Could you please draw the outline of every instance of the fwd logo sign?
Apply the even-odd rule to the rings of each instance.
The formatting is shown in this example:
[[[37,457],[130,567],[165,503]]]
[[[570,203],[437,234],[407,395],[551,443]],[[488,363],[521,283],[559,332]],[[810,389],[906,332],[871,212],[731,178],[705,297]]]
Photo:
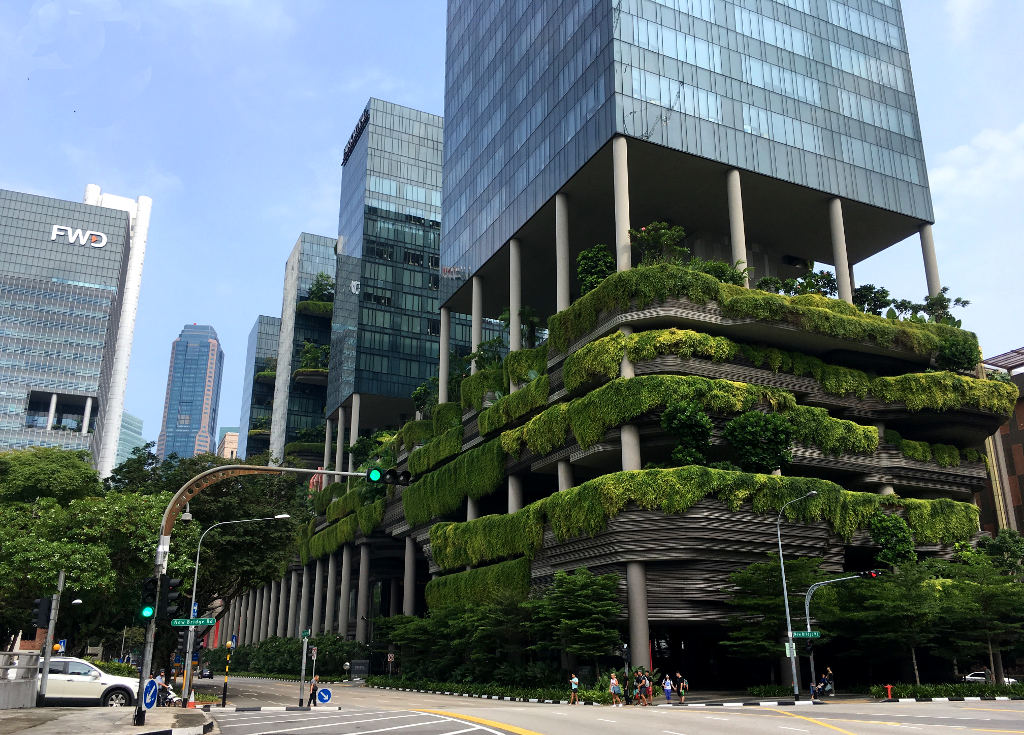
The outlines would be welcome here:
[[[102,233],[94,231],[84,231],[80,229],[73,229],[67,226],[53,225],[51,236],[51,241],[56,241],[61,236],[65,237],[70,244],[75,244],[88,245],[95,248],[103,248],[107,242],[107,236]]]

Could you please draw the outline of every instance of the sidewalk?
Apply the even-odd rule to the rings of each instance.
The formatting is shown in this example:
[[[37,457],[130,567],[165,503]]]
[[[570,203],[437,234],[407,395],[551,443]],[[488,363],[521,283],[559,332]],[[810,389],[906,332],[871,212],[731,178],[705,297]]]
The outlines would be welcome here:
[[[7,710],[0,710],[0,732],[24,735],[147,735],[151,733],[160,733],[178,735],[203,735],[214,730],[215,726],[209,715],[199,710],[172,708],[155,708],[148,711],[145,726],[139,727],[133,726],[134,707],[115,708],[105,707],[47,707]]]

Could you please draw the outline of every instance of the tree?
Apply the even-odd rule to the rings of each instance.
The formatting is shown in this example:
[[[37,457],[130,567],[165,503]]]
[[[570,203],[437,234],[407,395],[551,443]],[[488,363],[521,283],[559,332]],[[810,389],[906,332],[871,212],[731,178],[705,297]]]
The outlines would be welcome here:
[[[881,316],[883,312],[893,304],[893,299],[888,290],[882,287],[877,287],[872,284],[865,284],[854,289],[852,295],[854,305],[864,312]]]
[[[310,340],[305,340],[300,355],[300,369],[327,369],[329,365],[330,345],[326,344],[321,346]]]
[[[606,278],[615,272],[616,266],[615,257],[604,244],[598,244],[579,253],[577,257],[577,277],[580,287],[581,296],[587,294],[595,288]]]
[[[527,349],[531,349],[537,347],[539,343],[539,335],[542,330],[542,326],[543,322],[532,307],[526,306],[522,306],[519,312],[521,328],[521,334],[522,346]],[[510,313],[507,308],[498,318],[504,324],[506,332],[509,332],[511,325]]]
[[[638,230],[630,229],[629,234],[632,248],[641,255],[641,265],[659,262],[668,262],[679,261],[691,252],[681,244],[687,235],[682,226],[672,226],[662,221],[654,221]]]
[[[70,451],[52,447],[32,447],[22,450],[14,450],[0,453],[0,501],[5,503],[16,502],[31,502],[40,497],[53,498],[63,506],[73,500],[102,494],[103,487],[96,472],[91,468],[89,452],[83,451]]]
[[[135,447],[126,460],[114,468],[109,476],[102,481],[107,491],[124,492],[146,492],[153,473],[160,464],[160,459],[152,452],[156,442],[151,441],[140,447]]]
[[[917,560],[915,551],[913,535],[904,519],[900,515],[877,512],[869,519],[869,530],[873,541],[882,548],[876,556],[876,561],[881,564],[892,567],[896,567],[906,563],[911,563]]]
[[[331,276],[324,272],[320,272],[315,276],[308,293],[308,301],[333,302],[335,297],[335,281]]]
[[[1024,582],[1024,535],[1016,531],[1008,529],[1001,529],[996,537],[992,538],[986,536],[979,540],[978,549],[992,559],[995,565],[1014,577],[1019,581]]]
[[[788,419],[777,413],[763,413],[752,410],[744,413],[732,419],[726,424],[723,435],[732,449],[734,461],[746,472],[771,472],[791,460],[790,447],[794,432],[792,425]]]
[[[668,405],[662,415],[662,427],[680,441],[671,454],[673,462],[679,466],[698,464],[704,464],[707,450],[710,448],[713,423],[710,418],[695,402],[687,401]]]
[[[767,276],[760,279],[755,285],[755,289],[784,294],[792,296],[807,294],[816,294],[834,298],[838,292],[838,287],[835,275],[831,271],[821,270],[814,272],[814,261],[808,261],[806,265],[807,269],[805,273],[798,278],[781,279],[773,276]]]

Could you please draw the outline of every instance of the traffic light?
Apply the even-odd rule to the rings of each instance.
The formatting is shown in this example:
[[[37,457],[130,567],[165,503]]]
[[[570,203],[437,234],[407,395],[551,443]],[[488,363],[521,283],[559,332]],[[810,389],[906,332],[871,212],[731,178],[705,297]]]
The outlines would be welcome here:
[[[186,648],[187,640],[187,628],[179,628],[177,634],[177,643],[176,650],[179,652],[184,653]]]
[[[372,467],[366,471],[366,478],[367,482],[378,482],[382,480],[383,474],[381,469],[377,467]]]
[[[384,471],[377,467],[371,467],[366,473],[366,480],[369,482],[382,482],[386,484],[405,486],[409,485],[411,481],[411,473],[407,470],[400,471],[396,468],[392,468]]]
[[[874,579],[879,577],[883,575],[883,570],[870,570],[857,573],[859,574],[857,575],[863,578]]]
[[[182,580],[178,578],[170,578],[166,573],[160,576],[160,590],[158,610],[158,619],[169,619],[174,617],[179,614],[180,609],[177,601],[181,594],[178,590],[181,584]]]
[[[36,628],[48,628],[52,604],[52,598],[48,596],[33,600],[33,620]]]
[[[150,577],[144,581],[142,588],[142,597],[139,612],[141,618],[148,621],[154,617],[156,613],[158,585],[159,585],[157,577]]]

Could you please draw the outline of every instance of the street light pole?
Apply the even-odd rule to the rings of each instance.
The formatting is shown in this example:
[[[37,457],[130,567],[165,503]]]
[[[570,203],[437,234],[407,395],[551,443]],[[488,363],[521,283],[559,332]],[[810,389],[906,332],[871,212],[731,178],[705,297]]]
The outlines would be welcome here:
[[[202,541],[206,534],[212,529],[223,525],[252,522],[285,519],[291,518],[289,514],[284,513],[269,517],[225,521],[217,523],[204,530],[200,537],[197,547],[194,576],[189,609],[189,618],[197,617],[196,602],[196,594],[198,575],[200,553]],[[191,689],[192,659],[192,652],[194,644],[195,626],[189,626],[188,638],[186,652],[186,666],[184,676],[182,702],[183,706],[187,706]]]
[[[787,630],[787,652],[789,656],[791,665],[793,692],[795,701],[800,698],[795,649],[788,597],[781,538],[781,520],[786,507],[801,500],[818,495],[817,491],[812,490],[803,496],[787,502],[780,510],[777,520],[777,534],[784,605],[786,614]]]

